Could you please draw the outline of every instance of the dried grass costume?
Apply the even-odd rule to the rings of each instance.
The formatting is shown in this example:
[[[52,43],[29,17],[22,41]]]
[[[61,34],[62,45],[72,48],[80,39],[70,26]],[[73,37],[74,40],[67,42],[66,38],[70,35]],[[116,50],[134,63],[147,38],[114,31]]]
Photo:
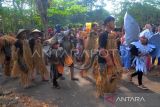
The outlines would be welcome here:
[[[15,77],[19,77],[20,79],[20,81],[23,87],[26,88],[30,86],[31,81],[31,77],[30,77],[32,72],[33,66],[33,64],[31,60],[32,58],[31,53],[31,49],[30,51],[29,45],[27,40],[25,40],[26,36],[24,33],[25,33],[28,31],[24,29],[20,29],[17,35],[17,39],[18,39],[15,43],[15,44],[12,48],[12,55],[14,63],[13,65],[12,72],[12,76]]]
[[[101,55],[101,51],[100,53],[101,57],[99,55],[99,71],[98,75],[100,76],[97,76],[96,81],[97,91],[98,95],[103,96],[105,92],[106,93],[110,93],[115,92],[116,88],[117,90],[117,85],[118,81],[121,77],[122,76],[118,74],[121,74],[122,68],[120,60],[120,56],[117,48],[116,36],[113,33],[105,32],[100,36],[104,36],[104,35],[108,38],[104,38],[107,39],[107,44],[103,47],[106,49],[105,52],[106,55],[105,56]],[[105,39],[102,37],[100,37],[100,39]],[[105,62],[106,63],[101,63],[101,62]],[[103,41],[98,41],[101,42]]]
[[[34,70],[35,70],[39,72],[41,76],[43,81],[44,81],[48,80],[49,74],[49,73],[45,64],[43,51],[42,50],[42,44],[41,39],[42,33],[38,30],[36,29],[32,31],[31,35],[33,38],[29,40],[30,48],[32,52],[33,69]],[[39,37],[35,37],[34,34],[38,34]],[[33,73],[32,76],[34,75]],[[34,72],[35,74],[35,71]],[[34,80],[34,77],[33,78]]]
[[[92,53],[95,53],[98,48],[98,36],[97,32],[93,31],[92,31],[87,38],[84,43],[85,58],[85,63],[84,61],[83,67],[89,66],[87,65],[90,63],[91,59],[92,56],[90,56],[94,54]],[[83,74],[81,74],[83,78],[84,74],[88,71],[86,70],[80,72]],[[95,71],[95,70],[96,64],[95,66],[96,62],[96,60],[93,65],[93,71]]]
[[[9,35],[5,35],[1,37],[0,38],[0,64],[4,65],[4,72],[5,76],[10,76],[11,72],[12,65],[11,54],[11,48],[14,43],[15,43],[16,40],[17,39]]]

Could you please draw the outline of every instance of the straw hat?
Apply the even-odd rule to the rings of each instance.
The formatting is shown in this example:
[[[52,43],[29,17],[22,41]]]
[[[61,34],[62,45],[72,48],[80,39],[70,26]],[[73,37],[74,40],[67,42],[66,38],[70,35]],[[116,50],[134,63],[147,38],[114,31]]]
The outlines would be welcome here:
[[[21,34],[25,32],[28,33],[29,33],[29,30],[25,29],[19,29],[16,37],[18,38]]]
[[[39,30],[37,29],[35,29],[29,34],[34,35],[32,34],[37,33],[41,36],[44,34]]]

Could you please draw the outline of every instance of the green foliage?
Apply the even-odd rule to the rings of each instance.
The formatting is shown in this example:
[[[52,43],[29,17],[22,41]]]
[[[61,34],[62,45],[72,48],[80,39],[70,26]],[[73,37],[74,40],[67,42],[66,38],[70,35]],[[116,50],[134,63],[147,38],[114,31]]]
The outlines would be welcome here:
[[[100,22],[104,20],[110,13],[104,9],[102,8],[98,9],[95,10],[91,11],[90,11],[84,14],[76,14],[72,16],[71,17],[71,22],[74,23],[83,23],[83,24],[87,22]]]
[[[13,6],[5,6],[5,7],[1,4],[5,4],[7,3],[2,0],[0,0],[0,15],[2,20],[0,22],[1,25],[0,30],[3,30],[4,32],[8,32],[10,31],[15,32],[20,28],[30,28],[28,29],[36,28],[41,29],[45,27],[46,27],[44,23],[44,17],[46,17],[48,18],[49,26],[52,26],[58,22],[62,23],[64,25],[70,23],[69,16],[74,15],[72,14],[82,13],[86,12],[86,7],[77,3],[79,1],[77,0],[42,0],[42,6],[46,6],[44,7],[37,7],[36,4],[37,3],[36,0],[13,0],[7,1]],[[42,9],[44,9],[47,8],[49,9],[46,12]],[[40,6],[39,4],[38,6]]]
[[[126,12],[127,11],[137,20],[140,26],[144,26],[146,23],[157,24],[158,24],[158,21],[160,21],[160,13],[159,15],[160,10],[160,9],[159,9],[152,5],[148,3],[144,2],[142,3],[138,2],[136,3],[124,2],[122,6],[122,11],[117,15],[118,17],[118,23],[119,25],[123,25],[123,19],[124,15]]]
[[[5,32],[9,32],[10,31],[15,32],[20,28],[30,28],[28,29],[37,28],[43,30],[47,28],[47,26],[52,26],[53,28],[55,24],[67,25],[70,24],[70,26],[75,26],[73,27],[81,26],[87,22],[102,22],[110,13],[106,10],[104,8],[105,4],[104,1],[106,0],[98,0],[99,1],[97,4],[97,0],[39,0],[43,5],[37,8],[37,0],[8,0],[9,1],[4,0],[0,0],[0,30]],[[107,0],[112,2],[115,8],[114,15],[117,19],[116,20],[118,26],[122,26],[123,25],[123,21],[124,15],[127,11],[136,19],[141,26],[144,26],[144,24],[149,23],[160,24],[160,0],[143,0],[139,2],[138,2],[131,0]],[[10,4],[12,6],[8,6],[7,7],[6,2]],[[47,23],[46,24],[43,22],[47,21]]]
[[[83,5],[78,5],[77,2],[77,0],[52,0],[51,5],[50,3],[50,8],[48,10],[48,16],[52,16],[56,14],[57,15],[65,15],[63,16],[71,15],[77,13],[81,13],[86,12],[86,7],[82,6]]]

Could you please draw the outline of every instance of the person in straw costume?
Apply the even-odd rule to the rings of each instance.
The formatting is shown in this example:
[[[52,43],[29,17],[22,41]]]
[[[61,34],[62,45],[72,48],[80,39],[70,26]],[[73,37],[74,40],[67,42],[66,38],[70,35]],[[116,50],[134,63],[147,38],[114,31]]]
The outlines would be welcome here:
[[[35,70],[40,72],[40,74],[43,82],[44,81],[48,81],[49,73],[45,64],[44,58],[44,54],[42,52],[42,39],[43,33],[37,29],[36,29],[31,32],[29,40],[30,48],[32,52],[33,69],[34,70],[32,76],[33,81],[35,77],[35,72],[36,74]]]
[[[4,65],[4,72],[5,76],[10,76],[11,72],[11,64],[12,66],[11,61],[11,49],[12,45],[16,42],[16,38],[11,36],[12,35],[7,34],[9,35],[5,35],[1,37],[0,38],[0,64]]]
[[[98,59],[99,67],[99,76],[97,76],[96,80],[97,92],[98,96],[104,96],[105,93],[111,93],[115,92],[115,91],[117,87],[117,80],[120,79],[121,76],[117,74],[121,74],[122,68],[120,60],[120,58],[117,47],[116,37],[113,31],[115,28],[115,26],[114,21],[115,21],[114,17],[110,16],[108,16],[105,20],[104,22],[105,32],[102,33],[99,38],[99,55]]]
[[[16,39],[17,37],[17,40],[12,48],[12,57],[14,62],[13,67],[11,73],[12,71],[12,77],[19,77],[21,83],[24,88],[29,88],[31,85],[31,80],[30,82],[31,78],[30,76],[31,74],[33,69],[33,65],[31,60],[32,58],[31,50],[30,50],[28,41],[26,40],[27,36],[27,35],[29,32],[28,30],[24,29],[20,29],[17,34]]]
[[[97,30],[98,24],[97,23],[93,23],[92,26],[92,30],[88,35],[86,39],[84,41],[84,45],[85,57],[85,61],[83,65],[85,68],[90,62],[91,58],[93,54],[94,53],[95,53],[98,48],[98,35]],[[85,75],[87,72],[87,70],[82,70],[81,72],[81,76],[83,77],[87,76]],[[95,70],[95,68],[97,65],[97,60],[95,60],[93,64],[93,74]]]

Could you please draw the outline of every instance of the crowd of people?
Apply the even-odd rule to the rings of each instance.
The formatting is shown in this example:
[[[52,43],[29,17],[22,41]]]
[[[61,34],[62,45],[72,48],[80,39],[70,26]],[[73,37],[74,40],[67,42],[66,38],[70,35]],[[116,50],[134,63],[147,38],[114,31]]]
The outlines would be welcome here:
[[[95,77],[97,89],[99,96],[103,96],[107,92],[115,92],[117,80],[121,78],[121,73],[126,72],[131,72],[131,68],[135,67],[135,72],[129,76],[129,79],[132,83],[132,77],[138,75],[139,88],[146,89],[142,82],[142,77],[145,72],[149,71],[154,64],[156,59],[158,59],[158,65],[160,65],[160,56],[152,57],[151,58],[150,53],[154,51],[156,47],[153,45],[148,43],[148,40],[154,35],[160,36],[160,26],[153,30],[151,24],[146,24],[139,37],[139,41],[135,41],[129,45],[126,44],[125,37],[125,31],[123,27],[119,28],[115,28],[115,18],[109,15],[104,21],[103,25],[99,25],[98,23],[93,23],[89,31],[85,31],[85,27],[73,28],[69,27],[65,29],[60,25],[56,25],[54,29],[50,28],[48,30],[48,35],[44,35],[41,31],[37,29],[31,30],[25,29],[21,29],[17,32],[16,36],[12,33],[5,35],[1,33],[0,36],[0,60],[1,68],[5,75],[15,78],[19,78],[23,87],[26,88],[31,87],[38,71],[43,81],[48,81],[50,76],[53,83],[53,86],[58,89],[60,88],[57,79],[63,76],[65,66],[69,66],[71,75],[71,80],[77,80],[79,79],[74,77],[74,68],[76,63],[80,64],[83,69],[79,67],[81,76],[84,77],[88,70],[92,67],[92,70]],[[44,52],[44,46],[49,46],[48,50]],[[46,64],[49,63],[50,71],[48,71]],[[91,54],[97,55],[99,57],[93,57]],[[91,63],[93,66],[88,67]],[[65,54],[61,54],[65,52],[66,50]]]

